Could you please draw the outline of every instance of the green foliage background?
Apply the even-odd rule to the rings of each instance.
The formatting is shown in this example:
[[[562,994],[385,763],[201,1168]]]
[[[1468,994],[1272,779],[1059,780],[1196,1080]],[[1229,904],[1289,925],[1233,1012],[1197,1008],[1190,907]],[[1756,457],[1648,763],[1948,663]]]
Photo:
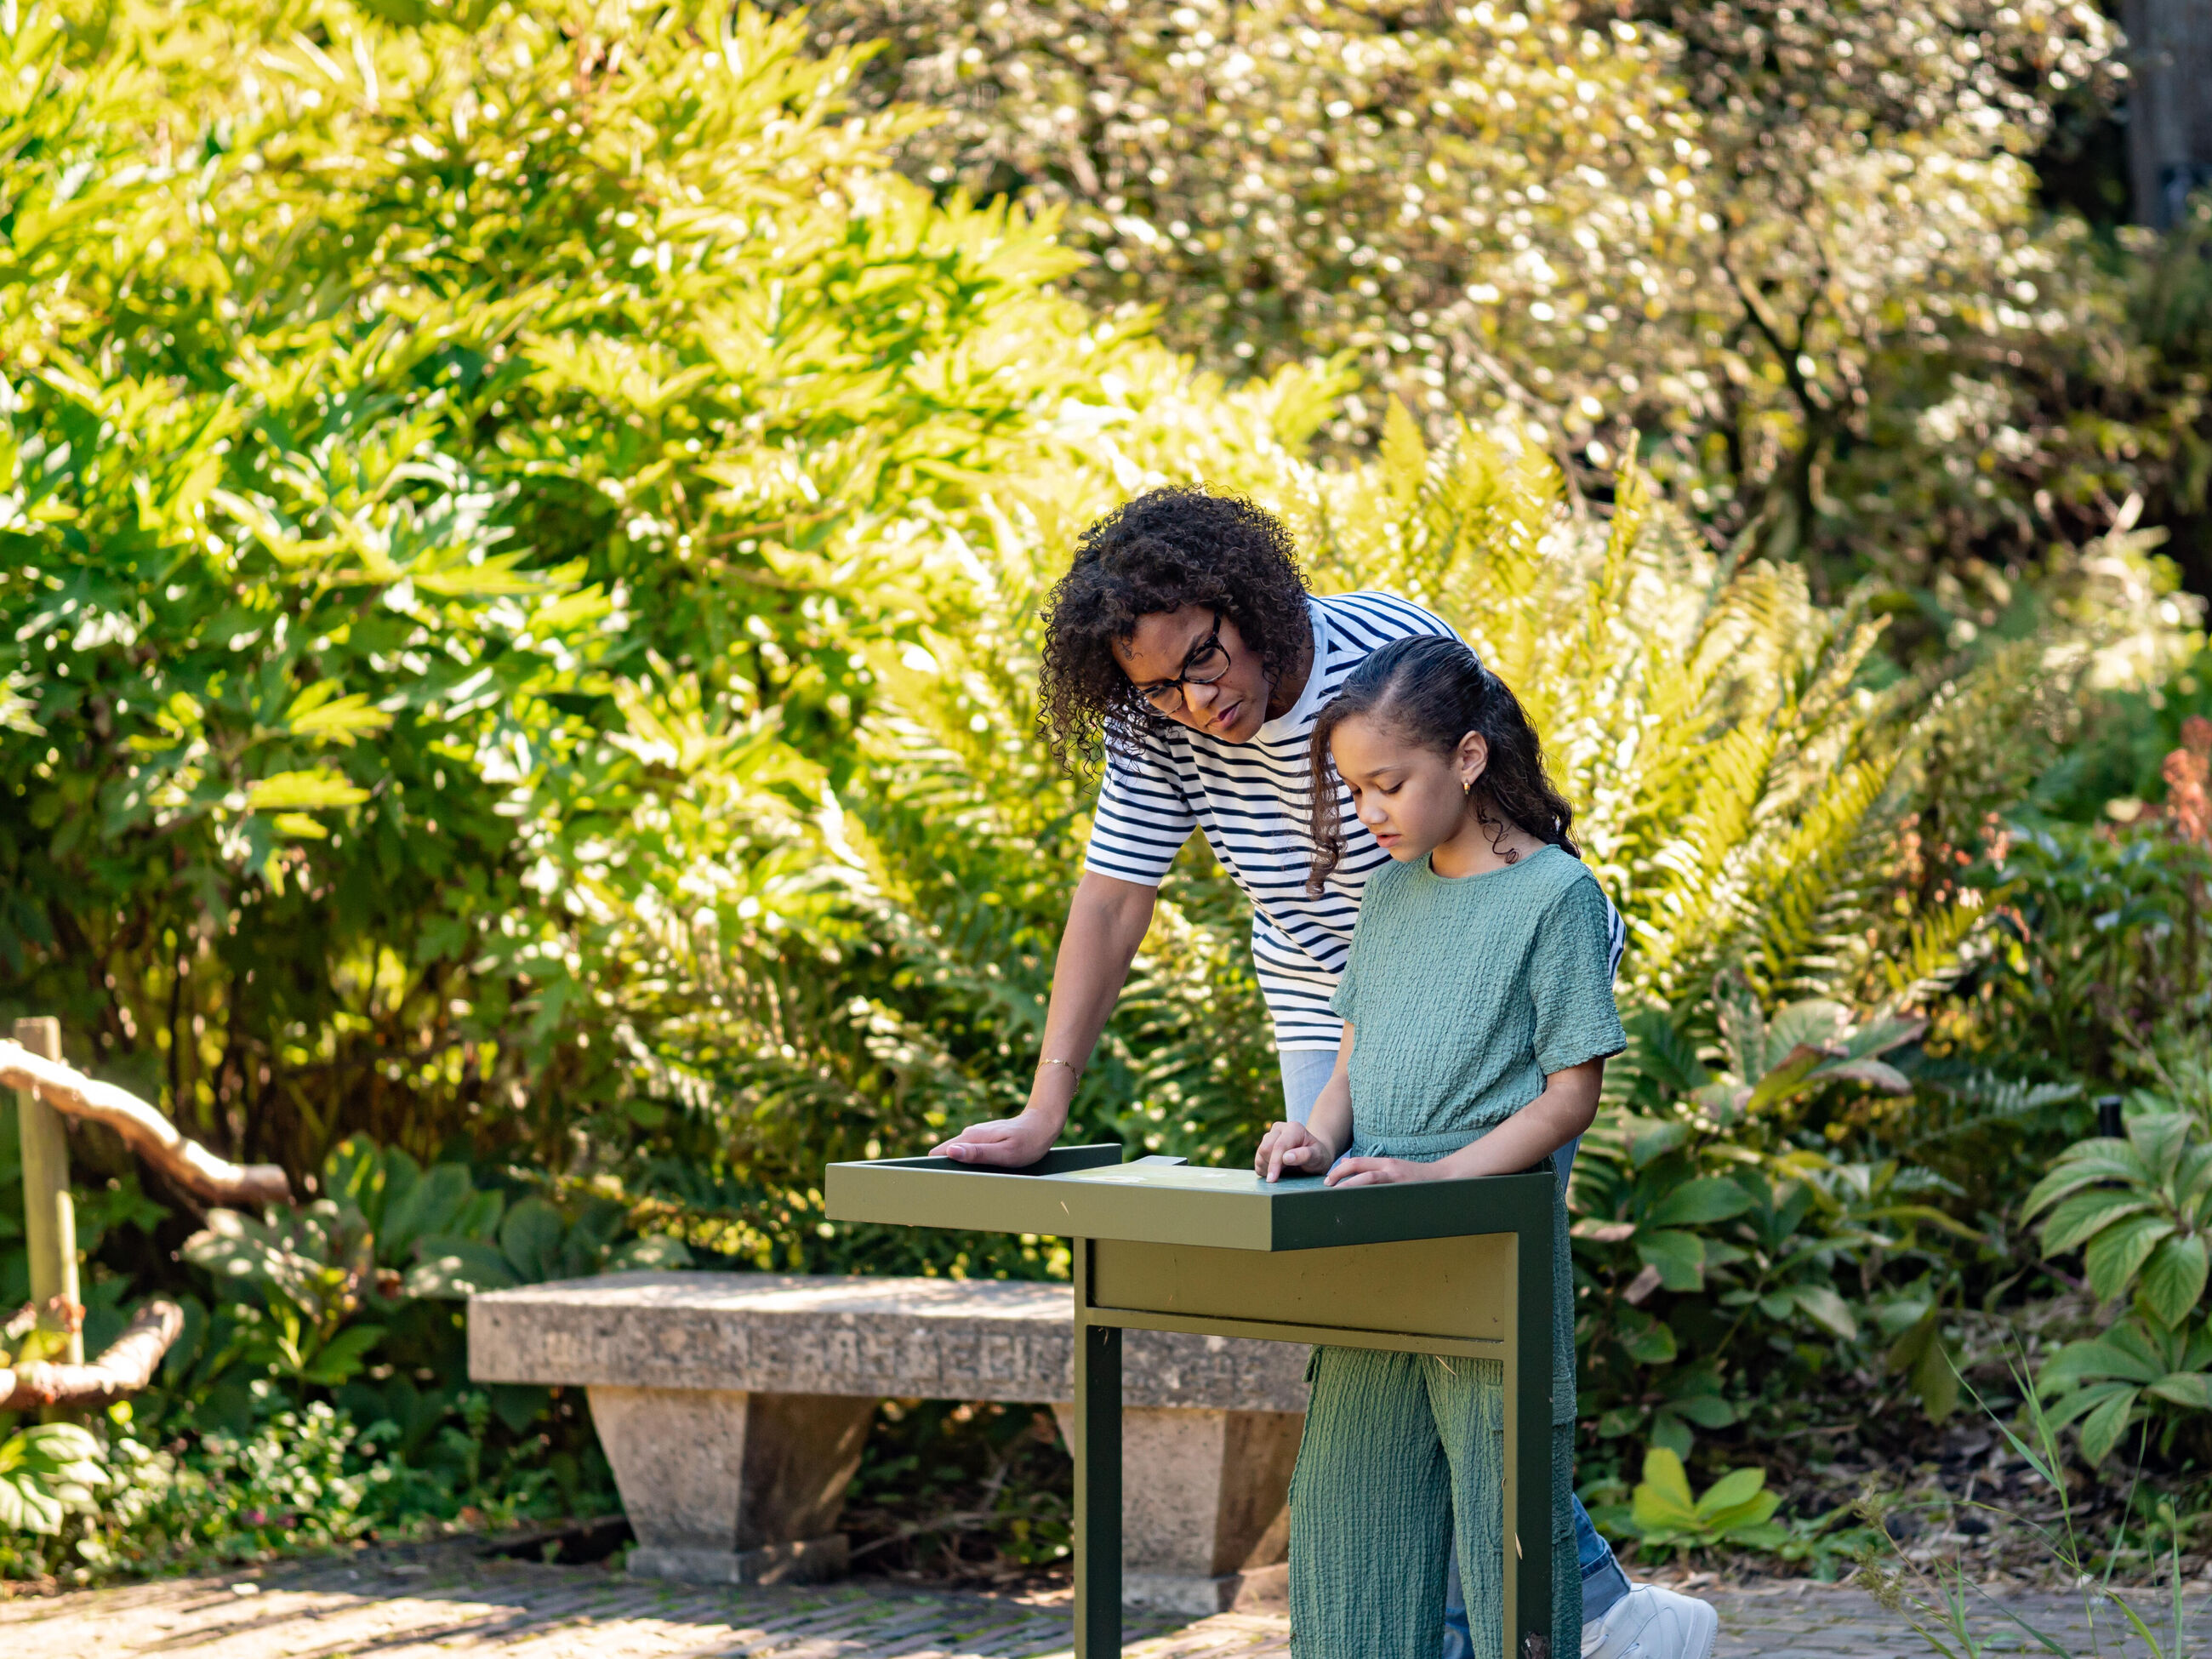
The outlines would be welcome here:
[[[151,1420],[210,1437],[221,1480],[338,1492],[374,1445],[416,1484],[344,1489],[315,1535],[484,1504],[582,1503],[599,1479],[574,1406],[447,1387],[465,1286],[661,1259],[799,1270],[1053,1274],[1057,1244],[838,1228],[820,1214],[823,1162],[902,1151],[1024,1099],[1088,799],[1032,739],[1035,616],[1081,524],[1147,483],[1193,479],[1249,493],[1291,522],[1318,590],[1386,586],[1449,616],[1530,702],[1633,940],[1622,984],[1636,1038],[1577,1187],[1591,1482],[1633,1445],[1763,1444],[1827,1402],[1913,1400],[1940,1418],[2005,1308],[2066,1290],[2011,1260],[2030,1170],[2091,1124],[2085,1094],[2124,1079],[2203,1116],[2179,1062],[2206,1030],[2203,963],[2171,926],[2175,894],[2202,894],[2202,848],[2154,816],[2113,836],[2072,823],[2154,788],[2195,679],[2194,608],[2128,495],[2191,501],[2191,368],[2140,356],[2124,420],[2049,410],[2047,361],[2105,351],[2137,282],[2183,340],[2201,316],[2185,272],[2097,264],[2079,231],[2034,216],[2021,155],[2055,115],[1954,52],[1882,120],[1879,157],[1965,182],[1936,204],[1840,179],[1853,128],[1807,122],[1802,173],[1748,161],[1795,81],[1730,105],[1721,46],[1664,18],[1581,31],[1570,13],[1475,14],[1370,38],[1363,16],[1316,14],[1194,121],[1228,149],[1176,148],[1145,107],[1237,46],[1199,7],[1108,30],[1066,73],[1121,90],[1058,172],[1020,161],[1065,86],[1020,79],[1031,40],[994,46],[1003,95],[938,125],[890,94],[931,88],[902,21],[614,1],[527,9],[223,0],[0,15],[0,1011],[58,1014],[71,1060],[141,1091],[226,1154],[283,1162],[316,1200],[301,1217],[202,1217],[95,1133],[76,1138],[97,1316],[160,1285],[200,1298]],[[1277,1086],[1234,890],[1198,846],[1185,853],[1079,1107],[1080,1133],[1234,1162],[1272,1111]],[[2015,49],[2092,84],[2110,42],[2071,10]],[[1347,114],[1419,82],[1451,106],[1431,127]],[[254,1460],[335,1407],[314,1474]],[[2074,308],[1997,316],[1991,295],[2032,279],[2081,295]],[[1397,184],[1441,167],[1465,198],[1424,218]],[[1250,174],[1162,242],[1174,194],[1236,179]],[[0,1212],[0,1301],[22,1267]],[[977,207],[955,181],[1036,188]],[[982,1462],[1030,1455],[1008,1419]],[[1929,214],[1972,227],[1930,255]],[[1258,108],[1310,124],[1259,142]],[[1223,278],[1264,257],[1275,287]],[[1864,282],[1820,260],[1848,242]]]

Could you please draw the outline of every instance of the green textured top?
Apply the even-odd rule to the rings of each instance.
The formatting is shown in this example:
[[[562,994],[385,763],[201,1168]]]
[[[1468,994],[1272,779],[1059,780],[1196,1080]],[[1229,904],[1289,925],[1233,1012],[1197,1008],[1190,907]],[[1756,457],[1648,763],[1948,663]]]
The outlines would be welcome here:
[[[1612,991],[1613,959],[1609,908],[1595,878],[1574,855],[1549,845],[1516,864],[1484,875],[1452,878],[1437,876],[1426,860],[1381,866],[1368,878],[1347,968],[1331,1006],[1354,1027],[1349,1075],[1353,1121],[1352,1154],[1431,1162],[1475,1140],[1541,1094],[1547,1075],[1623,1051],[1626,1045]],[[1552,1420],[1572,1421],[1576,1401],[1571,1270],[1564,1200],[1554,1205],[1554,1376]]]
[[[1382,866],[1368,878],[1348,965],[1331,1006],[1355,1028],[1349,1075],[1355,1135],[1361,1139],[1435,1140],[1441,1156],[1501,1123],[1543,1091],[1547,1075],[1623,1051],[1626,1042],[1613,1000],[1608,906],[1595,878],[1573,854],[1548,845],[1516,864],[1486,874],[1451,879],[1436,875],[1426,860]]]

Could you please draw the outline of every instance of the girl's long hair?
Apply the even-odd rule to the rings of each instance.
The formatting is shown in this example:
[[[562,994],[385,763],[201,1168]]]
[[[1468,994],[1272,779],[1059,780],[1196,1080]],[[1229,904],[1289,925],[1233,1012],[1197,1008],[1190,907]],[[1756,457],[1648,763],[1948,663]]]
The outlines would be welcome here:
[[[1573,810],[1548,778],[1538,736],[1516,695],[1470,648],[1452,637],[1421,635],[1394,641],[1373,653],[1349,676],[1317,718],[1310,746],[1312,860],[1307,890],[1316,896],[1343,860],[1345,846],[1337,775],[1329,746],[1333,731],[1352,715],[1370,715],[1422,747],[1449,757],[1468,732],[1481,733],[1488,746],[1488,762],[1475,791],[1494,811],[1530,835],[1580,857],[1580,850],[1570,834]]]

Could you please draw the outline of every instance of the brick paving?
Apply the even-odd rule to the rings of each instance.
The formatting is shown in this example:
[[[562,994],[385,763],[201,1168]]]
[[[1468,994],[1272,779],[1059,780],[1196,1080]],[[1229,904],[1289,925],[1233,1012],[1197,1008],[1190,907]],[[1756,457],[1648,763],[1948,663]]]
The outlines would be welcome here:
[[[862,1580],[829,1587],[713,1589],[633,1579],[603,1571],[444,1556],[426,1560],[357,1556],[0,1602],[0,1652],[55,1659],[1039,1659],[1071,1653],[1066,1606],[990,1595],[917,1592]],[[1288,1653],[1287,1627],[1279,1617],[1231,1614],[1193,1623],[1133,1616],[1127,1654],[1144,1659],[1238,1659]]]
[[[1883,1612],[1863,1590],[1798,1581],[1759,1589],[1691,1589],[1718,1607],[1723,1626],[1716,1659],[1934,1659],[1936,1650],[1901,1617]],[[2057,1641],[2071,1659],[2146,1659],[2152,1651],[2132,1636],[2117,1610],[2100,1609],[2093,1635],[2078,1598],[2008,1590],[1999,1605]],[[1987,1654],[2051,1654],[1989,1601],[1972,1602],[1969,1626],[1983,1644],[1976,1651]],[[2164,1621],[2164,1659],[2206,1652],[2202,1633],[2212,1626],[2201,1594],[2185,1598],[2185,1645],[2177,1650],[2171,1638],[2171,1615],[2154,1597],[2130,1597],[2154,1632]]]
[[[425,1560],[366,1554],[0,1603],[0,1650],[46,1659],[1066,1659],[1071,1651],[1065,1601],[917,1591],[863,1581],[819,1588],[705,1589],[630,1579],[596,1569],[544,1566],[441,1554]],[[1931,1647],[1863,1593],[1846,1588],[1787,1584],[1763,1589],[1701,1589],[1722,1610],[1723,1636],[1715,1659],[1930,1659]],[[1255,1659],[1289,1653],[1287,1623],[1279,1614],[1252,1613],[1183,1622],[1132,1618],[1127,1659]],[[2118,1639],[2117,1620],[2102,1620],[2094,1645],[2074,1601],[2040,1595],[2009,1596],[2007,1604],[2059,1639],[2069,1656],[2141,1658],[2148,1650]],[[1987,1613],[1976,1620],[1991,1653],[2050,1652]],[[2206,1603],[2193,1597],[2187,1651],[2196,1651]]]

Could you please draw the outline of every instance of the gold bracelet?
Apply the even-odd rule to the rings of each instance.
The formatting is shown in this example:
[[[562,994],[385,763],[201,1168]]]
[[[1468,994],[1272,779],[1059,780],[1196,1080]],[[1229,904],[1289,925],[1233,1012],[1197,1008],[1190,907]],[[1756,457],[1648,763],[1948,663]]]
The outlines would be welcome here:
[[[1080,1076],[1082,1068],[1066,1060],[1051,1057],[1041,1057],[1038,1062],[1039,1068],[1048,1066],[1059,1066],[1066,1067],[1077,1075]]]

